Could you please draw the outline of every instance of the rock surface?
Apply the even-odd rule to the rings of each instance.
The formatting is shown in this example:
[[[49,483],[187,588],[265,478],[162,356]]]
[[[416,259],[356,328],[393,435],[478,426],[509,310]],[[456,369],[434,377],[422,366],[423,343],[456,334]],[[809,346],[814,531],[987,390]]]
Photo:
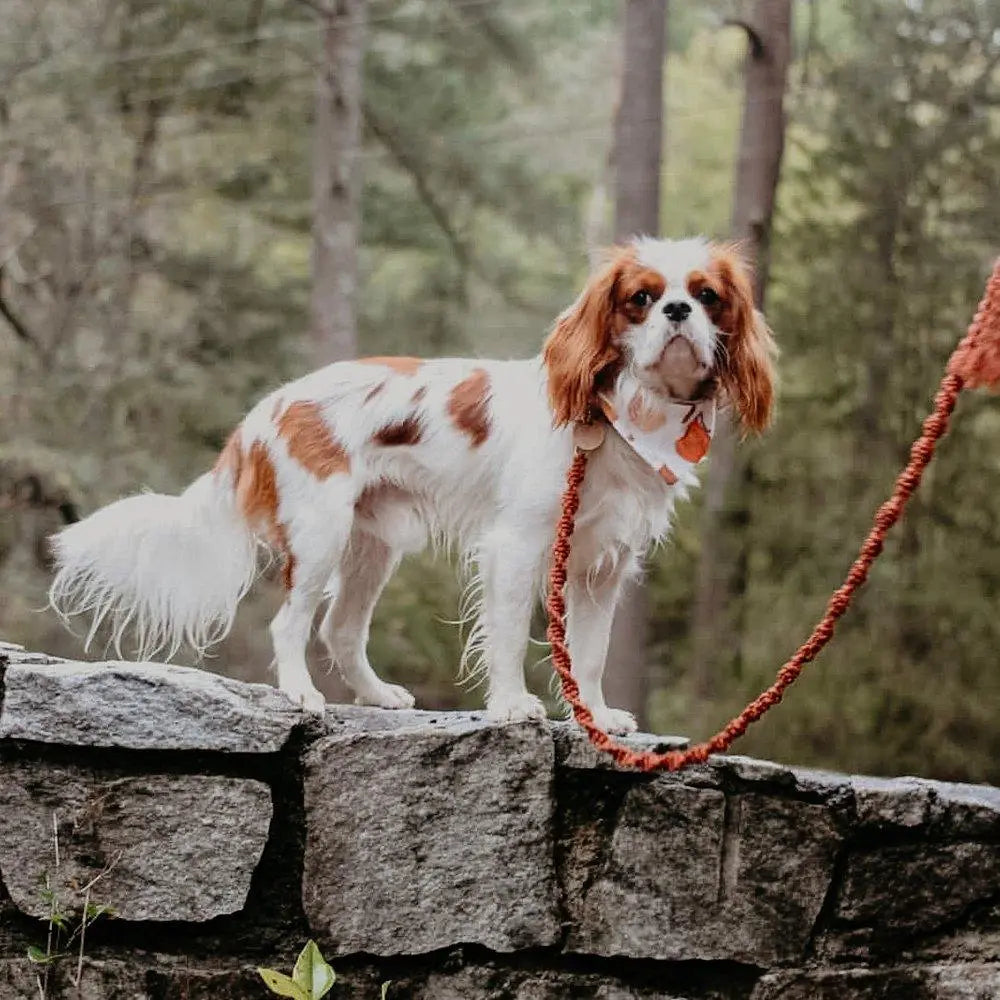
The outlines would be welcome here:
[[[5,694],[0,715],[0,738],[15,738],[53,744],[148,749],[190,749],[253,753],[272,752],[280,749],[304,717],[283,694],[270,686],[245,684],[197,669],[146,663],[24,662],[16,651],[10,651],[5,676]]]
[[[826,807],[789,800],[777,801],[756,794],[728,795],[714,789],[690,788],[669,780],[658,780],[628,791],[605,857],[599,863],[586,890],[570,904],[579,921],[570,934],[568,948],[586,953],[680,960],[732,960],[765,966],[801,960],[830,883],[840,836]]]
[[[0,870],[7,892],[19,910],[35,918],[47,918],[51,905],[43,893],[46,883],[64,912],[78,911],[84,903],[84,888],[91,884],[90,903],[111,905],[119,919],[129,921],[202,921],[243,908],[251,878],[266,844],[272,812],[270,789],[258,781],[196,775],[125,776],[76,767],[13,761],[0,763]]]
[[[771,974],[763,976],[750,1000],[996,1000],[1000,995],[1000,966],[959,963],[934,966],[900,966],[880,969],[852,968]]]
[[[358,951],[381,955],[421,953],[460,943],[479,943],[498,951],[555,945],[560,934],[552,848],[552,811],[553,745],[545,727],[537,724],[497,727],[461,719],[453,725],[348,733],[323,739],[307,753],[305,783],[307,829],[303,899],[310,926],[335,953]]]
[[[673,776],[618,771],[567,722],[494,727],[481,714],[329,707],[323,720],[307,721],[272,689],[231,682],[204,672],[159,665],[81,664],[0,644],[0,1000],[37,1000],[36,969],[24,960],[28,945],[44,943],[48,906],[39,879],[47,873],[64,910],[79,907],[82,887],[120,913],[89,928],[80,989],[74,987],[75,956],[53,966],[48,1000],[263,1000],[269,995],[253,969],[259,964],[289,971],[305,939],[315,937],[337,970],[336,997],[375,1000],[388,979],[387,1000],[994,1000],[1000,999],[1000,789],[923,780],[854,777],[735,756],[719,757]],[[642,748],[684,745],[685,740],[637,735],[629,741]],[[53,813],[57,821],[61,863],[54,862]]]
[[[94,961],[85,957],[79,978],[79,986],[75,982],[77,971],[75,962],[60,962],[51,966],[48,980],[45,984],[47,997],[64,996],[79,1000],[151,1000],[146,989],[145,971],[131,963],[120,961]],[[38,974],[45,975],[45,969],[24,959],[0,961],[0,1000],[39,1000]]]
[[[555,745],[556,761],[560,766],[577,768],[614,770],[616,766],[613,759],[597,750],[589,741],[585,732],[572,721],[550,723],[550,728]],[[618,737],[619,741],[640,752],[648,751],[659,752],[686,748],[690,741],[684,736],[656,736],[644,733],[636,733],[625,737]]]
[[[728,984],[723,976],[702,984],[692,983],[692,977],[677,970],[663,969],[632,982],[609,973],[527,970],[510,970],[494,967],[474,967],[451,972],[430,973],[424,980],[405,984],[396,995],[412,1000],[494,1000],[499,997],[514,1000],[671,1000],[737,1000],[746,996],[739,977],[730,976]]]

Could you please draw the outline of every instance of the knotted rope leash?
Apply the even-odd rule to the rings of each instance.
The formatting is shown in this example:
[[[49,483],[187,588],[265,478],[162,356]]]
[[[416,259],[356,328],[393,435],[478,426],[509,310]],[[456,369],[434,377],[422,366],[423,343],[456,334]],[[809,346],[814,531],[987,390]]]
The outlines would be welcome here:
[[[585,730],[592,745],[613,757],[618,764],[646,772],[660,770],[675,771],[692,764],[704,762],[710,754],[722,753],[756,721],[781,700],[785,691],[832,638],[837,622],[846,611],[856,590],[865,582],[871,566],[882,551],[886,535],[899,518],[933,456],[937,442],[946,432],[961,389],[1000,386],[1000,263],[998,259],[967,334],[951,355],[935,398],[934,410],[924,421],[921,434],[911,447],[909,462],[898,477],[891,497],[878,508],[872,527],[840,588],[831,596],[824,615],[805,642],[780,669],[774,682],[711,739],[682,751],[638,752],[616,740],[596,724],[590,710],[581,699],[566,642],[564,589],[567,577],[566,568],[589,452],[578,448],[569,468],[552,555],[547,608],[549,622],[547,636],[552,648],[553,665],[560,679],[563,696],[572,708],[574,717]]]

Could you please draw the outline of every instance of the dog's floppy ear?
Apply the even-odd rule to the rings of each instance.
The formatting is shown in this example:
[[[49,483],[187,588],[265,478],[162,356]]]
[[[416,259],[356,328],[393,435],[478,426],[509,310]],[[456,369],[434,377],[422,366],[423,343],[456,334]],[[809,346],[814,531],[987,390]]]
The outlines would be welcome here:
[[[547,372],[549,401],[553,411],[555,427],[588,419],[598,381],[605,372],[620,360],[620,352],[614,343],[616,304],[616,291],[625,268],[634,262],[634,251],[627,247],[613,248],[609,262],[592,277],[574,304],[559,316],[544,346],[543,357]]]
[[[771,332],[762,314],[755,307],[749,268],[732,245],[720,245],[712,249],[712,265],[722,284],[725,307],[717,322],[725,337],[718,375],[725,392],[735,408],[744,433],[764,431],[770,422],[775,396],[774,358],[777,352]]]

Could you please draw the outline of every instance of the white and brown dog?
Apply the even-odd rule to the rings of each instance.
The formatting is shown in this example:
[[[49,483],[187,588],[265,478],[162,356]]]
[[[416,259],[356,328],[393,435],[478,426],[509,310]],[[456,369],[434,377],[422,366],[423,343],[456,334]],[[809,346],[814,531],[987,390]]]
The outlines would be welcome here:
[[[309,711],[321,711],[325,702],[309,676],[305,655],[316,609],[328,601],[319,635],[359,703],[400,709],[414,704],[407,689],[381,681],[367,661],[366,644],[374,604],[401,557],[435,539],[454,545],[473,562],[483,589],[473,641],[482,649],[488,681],[487,711],[494,721],[542,718],[544,706],[525,687],[523,668],[531,614],[546,569],[564,481],[574,450],[574,424],[604,418],[615,427],[589,461],[569,566],[568,631],[577,681],[598,725],[619,734],[636,728],[631,715],[605,705],[601,684],[612,616],[624,580],[651,544],[667,534],[675,500],[697,481],[692,468],[707,446],[716,395],[731,402],[744,429],[759,431],[769,420],[773,397],[772,336],[754,307],[749,276],[733,249],[697,239],[669,241],[641,238],[616,249],[571,307],[559,317],[538,358],[512,361],[382,358],[334,363],[277,390],[254,407],[230,438],[215,465],[177,497],[143,494],[116,501],[54,538],[57,573],[49,596],[62,614],[91,613],[90,639],[103,621],[117,646],[131,628],[141,657],[188,643],[200,652],[226,634],[257,569],[257,543],[263,541],[284,558],[285,600],[271,626],[279,687]],[[662,438],[676,414],[688,431],[664,457],[651,458],[646,433]]]

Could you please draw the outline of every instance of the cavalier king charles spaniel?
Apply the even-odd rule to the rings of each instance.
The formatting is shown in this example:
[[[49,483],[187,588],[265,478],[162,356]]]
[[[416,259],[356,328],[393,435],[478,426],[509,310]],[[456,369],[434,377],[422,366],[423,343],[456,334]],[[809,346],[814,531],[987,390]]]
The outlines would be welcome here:
[[[523,668],[532,611],[545,576],[566,475],[577,443],[592,448],[567,571],[568,633],[579,688],[598,725],[617,734],[635,730],[634,718],[604,704],[602,679],[613,613],[624,583],[651,544],[667,535],[675,502],[698,481],[693,468],[707,450],[717,402],[730,405],[744,431],[761,431],[769,421],[773,398],[772,338],[754,303],[748,271],[731,247],[696,239],[676,241],[639,238],[614,249],[572,306],[559,315],[539,357],[510,361],[381,357],[334,363],[272,392],[253,408],[227,441],[214,467],[176,497],[146,493],[116,501],[53,538],[57,571],[49,597],[61,614],[90,613],[89,643],[104,622],[120,655],[123,632],[133,630],[141,658],[165,649],[171,657],[185,641],[200,653],[228,633],[239,602],[255,578],[261,541],[283,558],[284,601],[271,625],[278,686],[306,711],[322,712],[325,700],[310,678],[305,653],[318,606],[327,603],[319,636],[359,704],[407,709],[415,700],[405,688],[383,682],[367,661],[366,646],[374,604],[401,557],[433,540],[453,545],[473,563],[481,589],[470,645],[481,654],[487,680],[486,714],[498,723],[543,718],[543,703],[526,688]]]

